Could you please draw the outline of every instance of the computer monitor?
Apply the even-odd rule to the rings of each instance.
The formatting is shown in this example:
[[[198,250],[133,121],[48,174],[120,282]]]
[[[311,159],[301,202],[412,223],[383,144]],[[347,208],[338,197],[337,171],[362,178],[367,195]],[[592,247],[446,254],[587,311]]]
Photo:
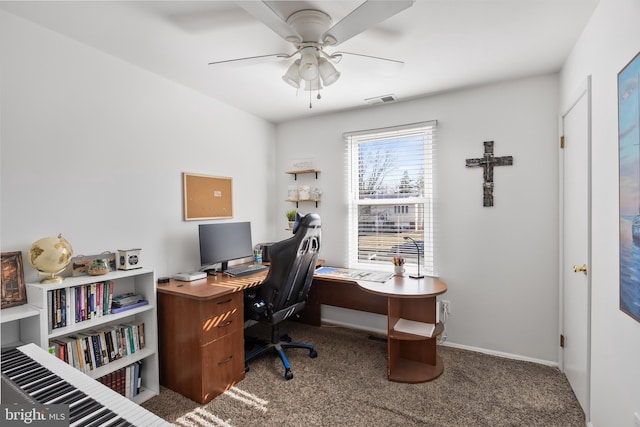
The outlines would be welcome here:
[[[253,248],[251,234],[251,226],[250,222],[237,222],[235,223],[226,223],[204,224],[199,224],[199,238],[201,271],[212,270],[214,264],[222,263],[220,271],[227,271],[229,261],[253,256]]]

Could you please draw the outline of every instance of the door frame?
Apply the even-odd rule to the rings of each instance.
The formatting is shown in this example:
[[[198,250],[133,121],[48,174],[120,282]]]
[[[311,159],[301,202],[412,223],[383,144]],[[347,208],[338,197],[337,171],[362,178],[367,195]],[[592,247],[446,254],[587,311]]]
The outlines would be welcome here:
[[[560,137],[564,136],[564,118],[582,98],[586,96],[587,104],[587,201],[587,264],[588,268],[587,281],[587,356],[586,379],[587,388],[586,394],[585,420],[588,426],[590,422],[591,384],[591,354],[592,350],[591,339],[592,297],[592,177],[592,102],[591,75],[588,75],[571,97],[569,104],[562,109],[559,119]],[[559,146],[559,266],[559,337],[564,331],[564,279],[563,270],[565,266],[564,251],[564,206],[565,202],[564,191],[564,149]],[[559,368],[564,374],[564,349],[559,344]]]

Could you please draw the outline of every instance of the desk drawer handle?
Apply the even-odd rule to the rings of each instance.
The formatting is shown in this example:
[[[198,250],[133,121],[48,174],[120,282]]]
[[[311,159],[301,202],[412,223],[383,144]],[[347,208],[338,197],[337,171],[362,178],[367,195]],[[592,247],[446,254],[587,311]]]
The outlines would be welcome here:
[[[222,324],[218,325],[218,328],[222,328],[230,325],[234,322],[231,320],[228,321]]]
[[[222,304],[226,304],[232,301],[232,298],[227,299],[229,300],[217,302],[217,304],[221,305]]]
[[[226,364],[227,363],[232,360],[233,356],[234,355],[230,355],[230,356],[226,358],[226,359],[219,362],[218,361],[218,365]]]

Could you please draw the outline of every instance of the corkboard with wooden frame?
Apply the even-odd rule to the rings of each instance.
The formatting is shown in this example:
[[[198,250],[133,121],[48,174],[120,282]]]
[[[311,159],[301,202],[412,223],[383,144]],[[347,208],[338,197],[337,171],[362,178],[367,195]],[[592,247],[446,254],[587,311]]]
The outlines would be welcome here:
[[[233,218],[232,201],[232,178],[188,173],[183,173],[184,197],[184,221],[197,220]]]

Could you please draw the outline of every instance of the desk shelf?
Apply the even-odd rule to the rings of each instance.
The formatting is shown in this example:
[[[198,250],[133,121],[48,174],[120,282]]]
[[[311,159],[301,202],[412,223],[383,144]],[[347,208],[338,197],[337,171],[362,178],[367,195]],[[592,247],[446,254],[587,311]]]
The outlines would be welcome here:
[[[433,380],[442,374],[444,367],[442,362],[436,351],[436,338],[444,331],[444,326],[441,322],[436,323],[436,295],[414,298],[388,297],[388,378],[392,381],[411,383],[419,383]],[[397,331],[393,329],[400,318],[416,322],[435,324],[434,330],[431,336],[427,336]]]
[[[430,338],[435,338],[444,332],[444,325],[440,322],[435,325],[435,329],[433,334],[431,337],[427,337],[420,335],[410,333],[402,332],[391,329],[388,332],[388,337],[391,339],[411,341],[419,341],[424,340]]]
[[[436,360],[434,365],[418,362],[410,359],[402,358],[395,359],[393,366],[389,366],[388,378],[390,381],[406,383],[419,383],[429,381],[441,375],[444,369],[444,366],[440,356],[436,355]]]

